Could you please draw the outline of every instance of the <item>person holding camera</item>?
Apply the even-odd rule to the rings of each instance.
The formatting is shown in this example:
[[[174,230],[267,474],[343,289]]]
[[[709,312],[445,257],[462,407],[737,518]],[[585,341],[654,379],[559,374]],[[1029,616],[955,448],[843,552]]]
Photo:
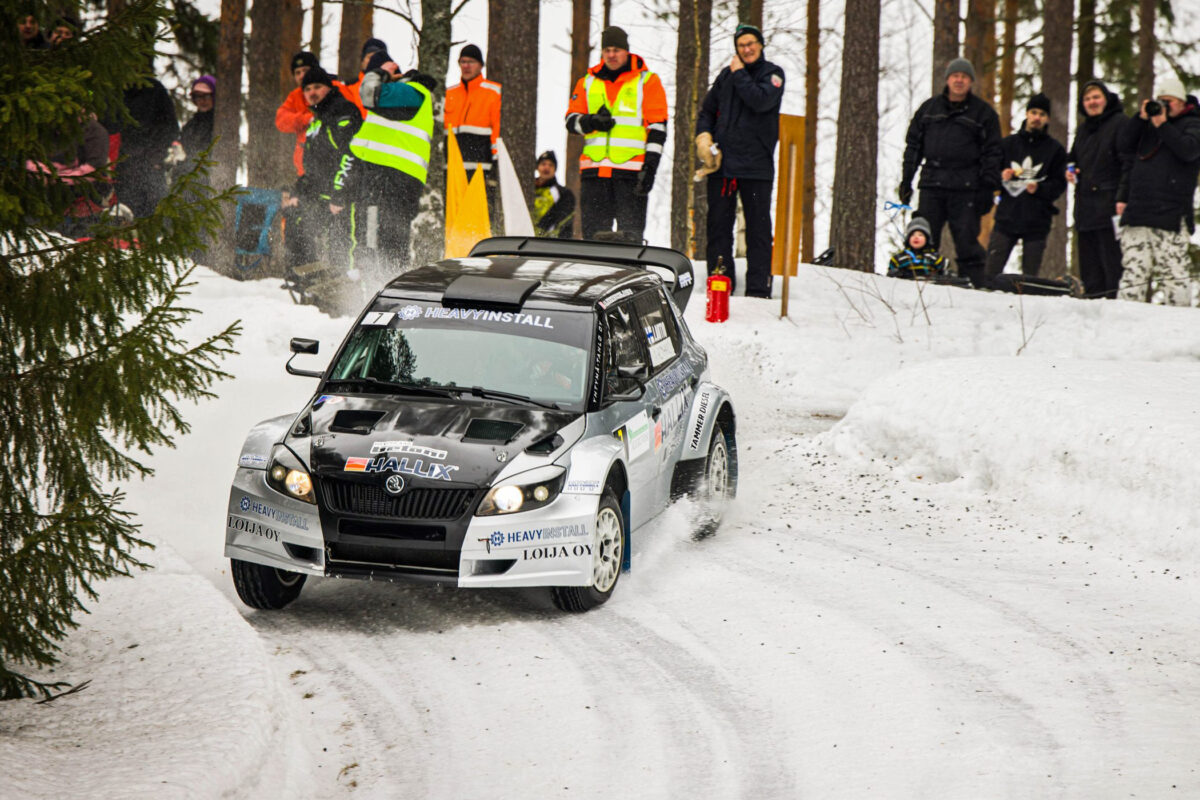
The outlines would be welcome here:
[[[733,255],[733,232],[739,194],[744,208],[747,252],[745,296],[770,298],[772,289],[771,262],[773,240],[771,210],[775,150],[779,136],[779,118],[785,80],[783,70],[763,57],[764,42],[760,29],[748,24],[740,24],[733,33],[736,53],[721,71],[704,98],[696,124],[696,135],[709,134],[722,156],[718,168],[707,176],[707,269],[710,276],[721,262],[727,265],[732,291],[736,284]]]
[[[666,95],[659,76],[649,70],[641,57],[630,53],[627,33],[614,25],[601,34],[602,61],[576,82],[565,119],[567,132],[584,135],[584,146],[580,160],[580,210],[583,238],[589,239],[616,226],[618,237],[638,243],[643,241],[648,196],[653,186],[665,142],[668,111]]]
[[[1068,155],[1067,181],[1075,185],[1074,215],[1080,274],[1086,296],[1115,299],[1122,272],[1122,257],[1120,245],[1116,239],[1113,218],[1116,214],[1116,198],[1124,168],[1124,160],[1117,147],[1118,135],[1126,120],[1121,99],[1097,79],[1084,84],[1079,102],[1080,113],[1084,117]]]
[[[908,204],[913,194],[912,181],[920,168],[920,200],[916,215],[930,221],[933,247],[939,250],[942,227],[948,223],[954,240],[959,275],[968,277],[978,289],[986,285],[984,249],[978,241],[981,217],[992,208],[994,191],[1000,188],[1003,155],[998,114],[988,103],[971,92],[976,73],[969,61],[957,57],[945,69],[946,87],[919,107],[908,128],[898,195],[902,203]]]
[[[1164,292],[1167,305],[1191,305],[1191,286],[1188,271],[1188,243],[1195,226],[1193,202],[1200,170],[1200,111],[1195,98],[1188,95],[1181,81],[1172,75],[1160,82],[1156,100],[1143,99],[1138,113],[1124,124],[1118,139],[1118,148],[1129,161],[1127,177],[1119,190],[1116,210],[1121,216],[1121,240],[1124,270],[1118,292],[1118,298],[1145,302],[1150,300],[1156,287]]]

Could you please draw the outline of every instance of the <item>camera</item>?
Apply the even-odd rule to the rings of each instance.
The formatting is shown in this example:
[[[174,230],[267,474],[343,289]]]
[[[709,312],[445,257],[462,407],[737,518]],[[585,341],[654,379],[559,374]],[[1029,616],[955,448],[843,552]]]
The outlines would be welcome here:
[[[1163,111],[1163,107],[1162,103],[1156,100],[1148,100],[1145,105],[1145,112],[1148,118],[1160,115]]]

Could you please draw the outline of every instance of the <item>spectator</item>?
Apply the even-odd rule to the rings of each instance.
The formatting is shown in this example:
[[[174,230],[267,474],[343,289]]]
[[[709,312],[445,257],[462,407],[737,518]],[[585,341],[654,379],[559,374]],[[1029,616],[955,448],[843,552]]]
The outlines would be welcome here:
[[[1027,105],[1026,118],[1018,132],[1001,140],[1005,166],[1001,174],[1003,186],[987,253],[986,275],[989,282],[1003,272],[1009,257],[1018,240],[1023,243],[1021,270],[1024,275],[1036,277],[1039,272],[1053,218],[1058,212],[1053,203],[1065,192],[1067,159],[1063,145],[1048,135],[1052,102],[1043,93],[1033,95]]]
[[[352,279],[357,278],[355,257],[359,242],[360,220],[357,185],[361,165],[351,152],[351,143],[363,122],[357,107],[334,88],[332,77],[317,65],[308,70],[302,79],[302,90],[314,117],[305,146],[304,160],[306,171],[303,183],[307,210],[320,221],[309,220],[308,230],[328,229],[329,260],[333,265],[345,268]]]
[[[435,86],[429,77],[413,71],[400,76],[397,65],[384,50],[371,55],[361,86],[361,100],[369,113],[351,144],[351,150],[363,163],[364,202],[378,208],[378,248],[383,268],[390,275],[408,262],[412,222],[417,213],[420,199],[427,177],[434,123],[431,86]]]
[[[75,38],[82,29],[80,22],[74,17],[64,13],[58,17],[52,30],[49,39],[50,46],[55,47],[59,46],[70,40]]]
[[[1077,130],[1076,137],[1068,156],[1068,161],[1076,165],[1076,170],[1066,175],[1068,181],[1075,184],[1074,213],[1080,275],[1086,296],[1115,298],[1122,274],[1121,249],[1115,235],[1113,219],[1116,214],[1116,198],[1123,170],[1123,159],[1117,147],[1118,134],[1124,122],[1122,100],[1100,81],[1091,81],[1083,87],[1079,108],[1084,120]]]
[[[498,176],[493,166],[496,156],[496,142],[500,134],[502,98],[500,84],[482,77],[484,62],[482,51],[474,43],[462,47],[458,61],[461,79],[459,84],[447,88],[445,99],[445,128],[455,134],[469,179],[478,168],[483,170],[493,230],[501,230]]]
[[[736,53],[718,75],[704,99],[696,125],[697,136],[709,133],[722,154],[721,166],[707,178],[707,270],[711,276],[720,260],[727,266],[732,291],[736,284],[733,254],[733,231],[739,194],[744,208],[747,252],[746,296],[770,298],[772,288],[771,265],[772,243],[771,200],[774,177],[774,153],[778,140],[780,106],[784,87],[784,71],[763,57],[764,42],[760,29],[742,23],[733,33]]]
[[[931,230],[928,222],[920,217],[914,217],[905,229],[905,249],[893,255],[889,263],[888,276],[910,279],[944,274],[945,260],[931,244]]]
[[[534,186],[534,196],[533,213],[535,229],[539,237],[570,239],[575,216],[576,199],[571,190],[559,184],[556,178],[557,160],[554,151],[544,151],[538,158],[536,167],[537,173]]]
[[[50,46],[41,30],[39,22],[33,8],[23,9],[23,13],[18,14],[18,32],[23,44],[30,49],[45,49]]]
[[[567,131],[585,136],[580,163],[581,179],[580,201],[583,235],[586,240],[615,226],[623,238],[640,243],[643,239],[648,196],[652,188],[666,139],[667,105],[665,92],[659,77],[649,70],[641,57],[630,53],[626,31],[618,27],[610,27],[601,32],[602,61],[577,80],[566,117]]]
[[[985,284],[984,264],[985,252],[978,240],[981,216],[991,210],[994,190],[999,188],[1002,157],[999,118],[990,105],[970,92],[976,73],[969,61],[959,58],[950,62],[945,70],[946,86],[942,92],[923,103],[908,127],[899,196],[907,204],[912,198],[912,181],[920,167],[920,200],[917,214],[930,222],[933,247],[940,248],[941,229],[948,223],[954,240],[959,274],[968,277],[977,288]]]
[[[50,157],[50,165],[33,161],[26,161],[26,172],[31,176],[49,181],[56,172],[58,181],[70,188],[75,200],[57,231],[75,239],[87,236],[90,221],[103,209],[104,200],[110,189],[107,178],[103,172],[108,165],[108,132],[90,113],[82,122],[82,129],[78,139]]]
[[[1159,114],[1150,115],[1147,111],[1148,100],[1142,100],[1138,114],[1124,124],[1118,137],[1118,149],[1129,159],[1128,176],[1118,195],[1117,210],[1121,215],[1124,272],[1121,278],[1118,295],[1122,299],[1148,301],[1155,286],[1164,290],[1167,305],[1191,305],[1191,290],[1188,269],[1188,241],[1194,229],[1193,200],[1200,168],[1200,114],[1195,97],[1188,96],[1181,82],[1173,76],[1161,81],[1158,91]]]
[[[364,119],[367,113],[360,96],[361,85],[368,67],[367,66],[371,58],[377,53],[387,53],[387,45],[379,38],[367,38],[362,48],[360,58],[360,72],[354,81],[345,83],[342,92],[345,96],[358,106]]]
[[[196,107],[196,112],[183,128],[180,135],[180,143],[185,156],[194,163],[198,155],[212,144],[213,132],[216,81],[212,75],[203,75],[192,82],[190,97]]]
[[[151,214],[166,192],[165,162],[172,143],[179,140],[180,131],[173,102],[163,84],[153,77],[146,77],[125,90],[123,101],[133,121],[115,120],[104,126],[110,131],[120,134],[120,149],[121,159],[116,168],[117,192],[121,202],[129,207],[135,216],[142,217]]]
[[[296,86],[287,96],[277,110],[275,121],[276,126],[279,131],[296,135],[296,142],[293,154],[293,162],[299,177],[304,174],[303,155],[307,129],[313,118],[312,112],[305,101],[301,87],[301,81],[308,70],[319,67],[318,59],[312,52],[300,51],[293,56],[291,62],[291,73]],[[334,79],[333,84],[336,89],[351,102],[355,102],[355,98],[350,96],[349,90],[341,81]]]

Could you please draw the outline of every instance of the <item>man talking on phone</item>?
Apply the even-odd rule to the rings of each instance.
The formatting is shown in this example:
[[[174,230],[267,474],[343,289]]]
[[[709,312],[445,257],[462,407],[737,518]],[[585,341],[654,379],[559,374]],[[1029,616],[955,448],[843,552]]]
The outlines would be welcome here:
[[[763,58],[764,40],[761,32],[756,26],[741,24],[734,32],[735,53],[705,96],[696,124],[697,138],[707,133],[721,155],[720,167],[707,177],[707,269],[711,276],[719,261],[723,263],[732,283],[736,285],[733,255],[733,232],[738,196],[744,206],[747,252],[745,296],[770,298],[772,288],[771,265],[772,242],[771,199],[774,176],[774,154],[779,134],[779,117],[784,85],[784,70]]]

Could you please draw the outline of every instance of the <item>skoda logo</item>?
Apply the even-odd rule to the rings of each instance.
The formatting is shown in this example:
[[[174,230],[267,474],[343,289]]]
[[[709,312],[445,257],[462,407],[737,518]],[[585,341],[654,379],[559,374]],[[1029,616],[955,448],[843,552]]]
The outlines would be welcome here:
[[[397,474],[393,474],[386,479],[385,486],[386,491],[393,495],[399,495],[405,490],[405,482],[403,476]]]

